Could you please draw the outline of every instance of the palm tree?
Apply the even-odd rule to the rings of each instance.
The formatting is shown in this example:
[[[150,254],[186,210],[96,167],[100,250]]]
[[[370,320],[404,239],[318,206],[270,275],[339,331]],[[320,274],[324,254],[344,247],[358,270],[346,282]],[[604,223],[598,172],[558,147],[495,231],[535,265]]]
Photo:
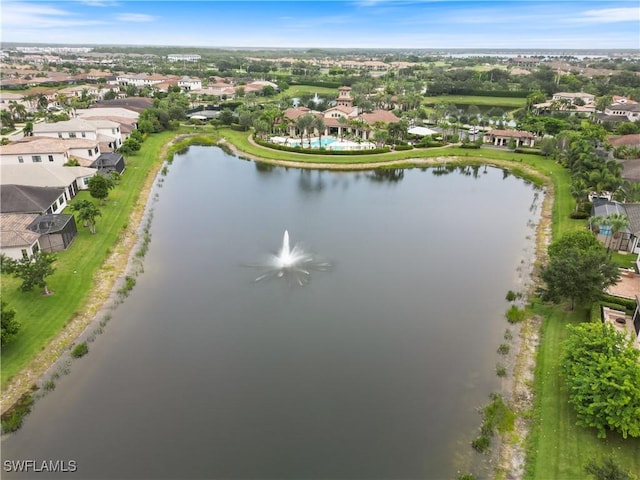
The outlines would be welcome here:
[[[584,180],[580,178],[574,178],[571,185],[571,193],[576,203],[575,211],[577,211],[582,203],[586,199],[589,192],[588,186]]]
[[[319,141],[319,145],[322,146],[322,136],[324,132],[325,128],[324,119],[320,116],[316,116],[311,127],[318,131]]]
[[[102,214],[98,207],[92,202],[88,200],[79,200],[70,206],[72,211],[78,212],[78,220],[82,222],[83,226],[89,227],[90,233],[92,234],[96,234],[96,229],[95,227],[96,223],[95,218],[102,215]]]
[[[311,130],[313,125],[315,121],[315,117],[313,115],[306,113],[297,118],[296,123],[296,127],[300,133],[301,143],[301,147],[304,139],[305,132],[307,134],[309,141],[309,146],[310,144]]]

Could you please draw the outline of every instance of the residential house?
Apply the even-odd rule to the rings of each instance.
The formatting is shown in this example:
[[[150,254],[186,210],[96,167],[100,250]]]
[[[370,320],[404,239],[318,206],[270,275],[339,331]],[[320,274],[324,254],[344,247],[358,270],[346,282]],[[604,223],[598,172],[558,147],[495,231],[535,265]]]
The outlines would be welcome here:
[[[97,173],[97,169],[79,166],[67,167],[57,165],[39,164],[27,164],[23,165],[0,165],[0,184],[2,189],[7,185],[16,185],[40,187],[46,187],[62,189],[65,195],[66,200],[69,201],[76,195],[79,190],[87,190],[89,179]]]
[[[536,136],[530,132],[514,130],[508,130],[492,129],[484,137],[484,143],[490,143],[497,146],[508,146],[512,139],[515,143],[516,148],[521,147],[533,147],[535,142]]]
[[[624,203],[598,198],[593,198],[592,216],[600,216],[605,218],[613,214],[618,214],[625,215],[628,219],[629,223],[628,227],[619,232],[613,232],[610,226],[604,225],[600,226],[594,225],[591,226],[596,233],[599,240],[610,249],[636,253],[640,253],[640,203]]]
[[[640,104],[636,103],[630,103],[627,102],[623,103],[613,104],[605,108],[603,113],[599,114],[597,118],[599,122],[634,122],[640,119]]]
[[[4,184],[0,190],[0,213],[21,213],[50,214],[61,213],[67,205],[67,201],[64,189],[60,188],[44,187],[21,185],[12,185]]]
[[[201,56],[197,54],[168,54],[166,59],[170,62],[190,62],[194,63],[201,60]]]
[[[201,79],[197,78],[187,77],[189,76],[184,76],[178,81],[178,85],[182,90],[189,91],[194,91],[202,89],[202,83]]]
[[[593,104],[595,101],[595,95],[583,92],[558,92],[553,94],[552,101],[564,101],[568,102],[573,105],[583,103],[587,105]]]
[[[151,75],[146,73],[139,74],[121,74],[116,77],[116,82],[120,85],[132,85],[138,88],[146,86],[151,86],[170,80],[167,76],[156,74]]]
[[[74,216],[69,214],[57,214],[3,213],[0,217],[0,252],[8,257],[16,260],[29,257],[39,251],[49,253],[64,250],[70,245],[77,234],[77,228]]]
[[[72,138],[84,138],[94,140],[98,140],[101,144],[101,151],[115,150],[122,145],[122,137],[119,124],[108,120],[87,120],[79,118],[75,118],[67,121],[52,123],[38,123],[33,126],[33,136],[42,136],[65,139]]]
[[[64,139],[45,137],[25,137],[20,140],[0,147],[0,165],[43,164],[63,166],[73,159],[76,159],[80,165],[88,166],[101,153],[98,140],[76,138]]]

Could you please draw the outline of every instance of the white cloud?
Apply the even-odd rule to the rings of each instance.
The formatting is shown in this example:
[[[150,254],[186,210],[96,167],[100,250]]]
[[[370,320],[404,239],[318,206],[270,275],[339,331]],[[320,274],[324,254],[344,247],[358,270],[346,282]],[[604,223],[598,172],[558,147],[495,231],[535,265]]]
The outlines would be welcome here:
[[[103,21],[84,18],[72,12],[55,7],[47,4],[16,2],[7,2],[2,5],[2,25],[5,32],[11,28],[28,26],[32,28],[43,29],[62,27],[74,27],[90,25],[96,25],[104,23]]]
[[[622,22],[633,22],[640,23],[640,7],[625,7],[623,8],[614,8],[591,10],[584,11],[575,18],[570,19],[570,23],[591,24],[617,23]]]
[[[123,22],[134,22],[139,23],[152,22],[157,18],[151,15],[136,13],[123,13],[116,15],[116,19]]]

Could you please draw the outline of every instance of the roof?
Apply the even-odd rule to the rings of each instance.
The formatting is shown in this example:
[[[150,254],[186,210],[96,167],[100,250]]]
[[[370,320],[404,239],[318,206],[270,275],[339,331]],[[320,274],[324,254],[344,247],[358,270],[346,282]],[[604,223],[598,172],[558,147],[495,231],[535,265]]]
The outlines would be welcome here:
[[[97,144],[96,140],[78,138],[72,139],[63,139],[47,137],[25,137],[17,141],[6,145],[0,146],[0,154],[7,155],[51,154],[68,152],[71,149],[77,149],[94,148]]]
[[[392,112],[387,110],[375,110],[370,113],[365,113],[360,116],[366,122],[372,125],[377,122],[390,123],[394,123],[399,122],[400,119]]]
[[[627,135],[608,137],[608,141],[611,145],[616,146],[626,145],[629,146],[640,146],[640,134],[629,134]]]
[[[41,213],[45,211],[63,194],[64,190],[60,188],[40,187],[17,185],[3,185],[0,191],[0,212],[5,213]]]
[[[95,131],[97,127],[93,122],[79,118],[75,118],[70,120],[53,123],[35,123],[33,126],[33,131],[34,135],[41,132],[52,132],[83,131]]]
[[[606,110],[629,112],[640,112],[640,104],[636,103],[627,103],[623,104],[613,104],[607,107]]]
[[[626,215],[629,221],[629,227],[625,231],[631,232],[636,236],[640,236],[640,203],[622,203],[613,201],[609,201],[601,199],[594,199],[593,204],[594,215],[597,215],[606,217],[613,214],[617,214]]]
[[[127,109],[132,111],[139,112],[149,108],[153,107],[153,99],[145,97],[128,97],[122,99],[102,100],[91,106],[91,109],[109,107],[118,107]]]
[[[32,222],[40,216],[37,214],[27,214],[5,213],[0,216],[0,247],[4,248],[29,247],[33,245],[39,238],[40,234],[34,232],[26,229]]]
[[[504,130],[495,129],[488,131],[489,135],[504,137],[530,138],[534,138],[533,134],[529,132],[516,130]]]
[[[112,166],[116,166],[119,162],[124,160],[123,154],[118,153],[103,153],[90,165],[94,168]]]
[[[12,165],[0,165],[0,185],[26,185],[42,187],[50,187],[65,188],[72,184],[76,179],[95,175],[97,170],[86,167],[53,165],[45,164],[16,164]]]
[[[430,135],[437,134],[438,132],[434,130],[425,127],[424,127],[419,126],[408,129],[409,134],[425,136]]]
[[[49,234],[58,232],[64,229],[64,228],[71,220],[75,221],[73,215],[69,214],[46,214],[42,215],[38,215],[27,227],[27,229],[40,235],[45,234]]]
[[[100,119],[111,119],[120,123],[122,119],[126,119],[130,122],[135,122],[139,116],[138,112],[124,108],[118,107],[96,107],[98,108],[82,109],[76,110],[76,115],[80,118],[87,119],[91,119],[95,118]]]

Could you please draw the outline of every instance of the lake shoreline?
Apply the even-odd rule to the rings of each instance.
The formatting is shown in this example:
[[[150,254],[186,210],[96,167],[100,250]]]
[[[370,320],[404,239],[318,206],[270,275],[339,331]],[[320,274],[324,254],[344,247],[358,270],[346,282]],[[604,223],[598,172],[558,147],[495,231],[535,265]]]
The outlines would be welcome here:
[[[173,145],[189,136],[177,135],[162,148],[158,161],[150,171],[129,219],[129,225],[95,279],[96,291],[92,291],[84,307],[85,313],[69,323],[31,363],[2,392],[2,413],[16,403],[23,394],[29,391],[34,383],[42,386],[53,373],[69,363],[71,347],[90,336],[103,327],[109,312],[121,302],[118,292],[128,275],[134,276],[142,271],[142,260],[135,255],[144,240],[143,230],[148,227],[153,210],[153,191],[160,177],[168,149]],[[515,443],[504,437],[493,450],[494,464],[514,474],[513,478],[521,478],[524,464],[524,440],[528,434],[529,423],[522,415],[532,408],[533,394],[530,382],[534,367],[541,322],[537,319],[530,319],[520,327],[514,356],[510,358],[508,368],[513,372],[503,383],[501,392],[519,415],[513,437],[521,439]],[[232,144],[222,141],[236,156],[258,162],[296,168],[338,170],[367,170],[397,166],[402,168],[440,165],[444,163],[460,165],[475,162],[506,169],[514,166],[513,162],[471,157],[450,157],[420,158],[371,163],[347,164],[293,162],[281,160],[268,160],[240,151]],[[543,179],[545,186],[542,213],[536,229],[535,261],[538,265],[544,255],[551,236],[551,211],[553,203],[553,185],[551,180],[530,167],[520,164],[519,168],[525,170],[527,174]],[[535,264],[528,280],[535,280]]]

